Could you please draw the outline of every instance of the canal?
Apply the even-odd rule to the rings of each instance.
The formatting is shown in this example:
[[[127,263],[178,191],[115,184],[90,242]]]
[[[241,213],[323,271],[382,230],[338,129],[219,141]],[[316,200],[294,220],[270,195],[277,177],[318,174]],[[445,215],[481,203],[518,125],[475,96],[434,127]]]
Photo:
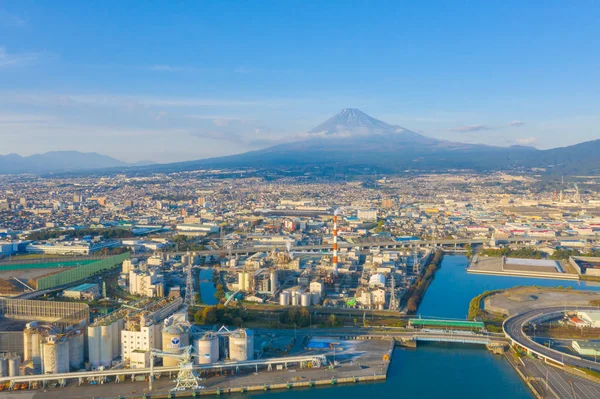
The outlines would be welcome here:
[[[217,299],[215,297],[216,288],[213,281],[213,269],[209,268],[201,268],[198,277],[199,290],[202,303],[209,305],[214,305],[218,303]]]
[[[327,399],[332,396],[348,398],[383,397],[388,396],[392,398],[401,397],[428,399],[452,398],[471,399],[531,399],[533,395],[517,374],[503,357],[492,354],[482,347],[444,344],[420,344],[417,349],[396,349],[389,369],[387,381],[379,383],[266,393],[242,394],[247,397],[259,398],[304,399]],[[579,289],[600,290],[600,287],[577,282],[498,276],[474,275],[466,274],[467,258],[463,256],[446,256],[425,296],[418,312],[424,316],[430,316],[465,319],[471,298],[487,290],[506,288],[522,285],[553,286],[569,286]]]

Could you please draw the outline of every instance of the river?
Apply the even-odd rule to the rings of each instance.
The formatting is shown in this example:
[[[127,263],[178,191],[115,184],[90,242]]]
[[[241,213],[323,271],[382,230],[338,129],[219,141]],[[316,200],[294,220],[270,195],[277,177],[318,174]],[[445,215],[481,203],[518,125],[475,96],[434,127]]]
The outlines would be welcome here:
[[[330,387],[324,388],[263,393],[240,394],[240,396],[266,399],[278,397],[282,399],[327,399],[331,396],[349,398],[382,397],[389,394],[391,398],[409,397],[423,399],[457,398],[466,399],[529,399],[534,397],[517,374],[503,357],[492,354],[480,346],[472,346],[441,344],[420,344],[417,349],[395,349],[387,381],[379,383]],[[501,276],[474,275],[466,273],[467,258],[463,256],[446,256],[441,265],[419,308],[419,313],[423,316],[429,316],[465,319],[471,298],[487,290],[505,288],[523,285],[552,286],[571,286],[578,289],[600,290],[600,287],[577,282]]]
[[[214,305],[218,303],[218,302],[214,295],[216,291],[213,280],[213,269],[209,268],[200,269],[198,281],[201,299],[204,304],[210,305]]]

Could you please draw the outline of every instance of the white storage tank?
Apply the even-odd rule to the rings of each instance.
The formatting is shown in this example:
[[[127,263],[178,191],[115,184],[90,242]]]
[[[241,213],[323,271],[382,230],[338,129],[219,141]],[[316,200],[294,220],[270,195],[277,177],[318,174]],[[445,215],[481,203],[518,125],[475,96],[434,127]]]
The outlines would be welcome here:
[[[186,323],[179,323],[174,325],[165,326],[162,332],[162,349],[164,352],[181,353],[181,349],[189,345],[189,333],[190,325]],[[177,366],[179,363],[179,359],[173,357],[163,356],[163,366]]]
[[[10,377],[19,376],[20,374],[20,366],[21,364],[20,357],[16,356],[14,357],[8,358],[8,376]]]
[[[42,344],[42,370],[44,374],[67,373],[70,371],[69,364],[69,345],[65,338],[66,337],[48,336]]]
[[[9,373],[8,363],[8,359],[4,357],[0,357],[0,377],[7,377]]]
[[[100,341],[101,330],[100,326],[88,326],[88,357],[92,368],[98,368],[100,365],[101,339]]]
[[[210,333],[207,333],[202,337],[194,341],[194,352],[196,355],[195,360],[197,364],[209,364],[217,362],[219,359],[219,340],[218,336]]]
[[[120,330],[118,320],[116,320],[111,323],[111,335],[112,349],[111,354],[112,352],[112,358],[111,360],[119,356],[120,356],[120,350],[121,352],[120,343]]]
[[[277,270],[272,270],[270,274],[270,281],[272,295],[273,293],[274,295],[277,290],[279,285],[278,282],[278,274]]]
[[[290,293],[287,291],[282,291],[280,294],[280,305],[283,306],[289,306],[290,304]]]
[[[34,368],[39,368],[41,365],[41,341],[42,337],[39,329],[37,329],[37,323],[29,327],[32,323],[28,323],[28,328],[24,330],[24,360],[30,360],[33,362]]]
[[[238,329],[232,333],[229,337],[229,356],[230,360],[238,361],[242,361],[249,360],[254,358],[254,348],[253,335],[252,331],[244,329]]]
[[[69,352],[69,365],[71,369],[80,370],[84,365],[84,335],[82,330],[76,330],[68,336]]]
[[[301,306],[306,307],[310,306],[312,297],[310,293],[302,293],[301,296]]]
[[[100,366],[110,367],[112,362],[113,357],[112,336],[112,328],[110,324],[100,326]]]
[[[293,291],[291,295],[291,305],[294,306],[299,306],[300,304],[300,296],[298,292],[297,291]]]

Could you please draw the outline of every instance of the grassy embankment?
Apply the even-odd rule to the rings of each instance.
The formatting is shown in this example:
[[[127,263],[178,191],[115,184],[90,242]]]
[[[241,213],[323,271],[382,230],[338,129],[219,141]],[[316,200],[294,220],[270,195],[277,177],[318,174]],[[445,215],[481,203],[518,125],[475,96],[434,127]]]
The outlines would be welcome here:
[[[472,299],[469,306],[468,319],[472,320],[476,319],[484,322],[488,330],[492,332],[502,332],[502,324],[505,318],[503,315],[493,314],[486,311],[482,308],[482,303],[487,297],[503,291],[504,290],[492,290],[486,291]]]

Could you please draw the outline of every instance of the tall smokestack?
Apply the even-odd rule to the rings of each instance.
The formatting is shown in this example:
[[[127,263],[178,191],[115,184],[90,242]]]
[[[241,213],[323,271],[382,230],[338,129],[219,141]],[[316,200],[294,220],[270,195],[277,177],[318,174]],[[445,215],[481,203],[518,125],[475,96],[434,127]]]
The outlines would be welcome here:
[[[338,233],[337,228],[337,222],[338,210],[337,208],[334,212],[334,216],[333,235],[333,260],[332,265],[333,269],[333,273],[336,274],[338,273],[338,254],[337,233]]]

